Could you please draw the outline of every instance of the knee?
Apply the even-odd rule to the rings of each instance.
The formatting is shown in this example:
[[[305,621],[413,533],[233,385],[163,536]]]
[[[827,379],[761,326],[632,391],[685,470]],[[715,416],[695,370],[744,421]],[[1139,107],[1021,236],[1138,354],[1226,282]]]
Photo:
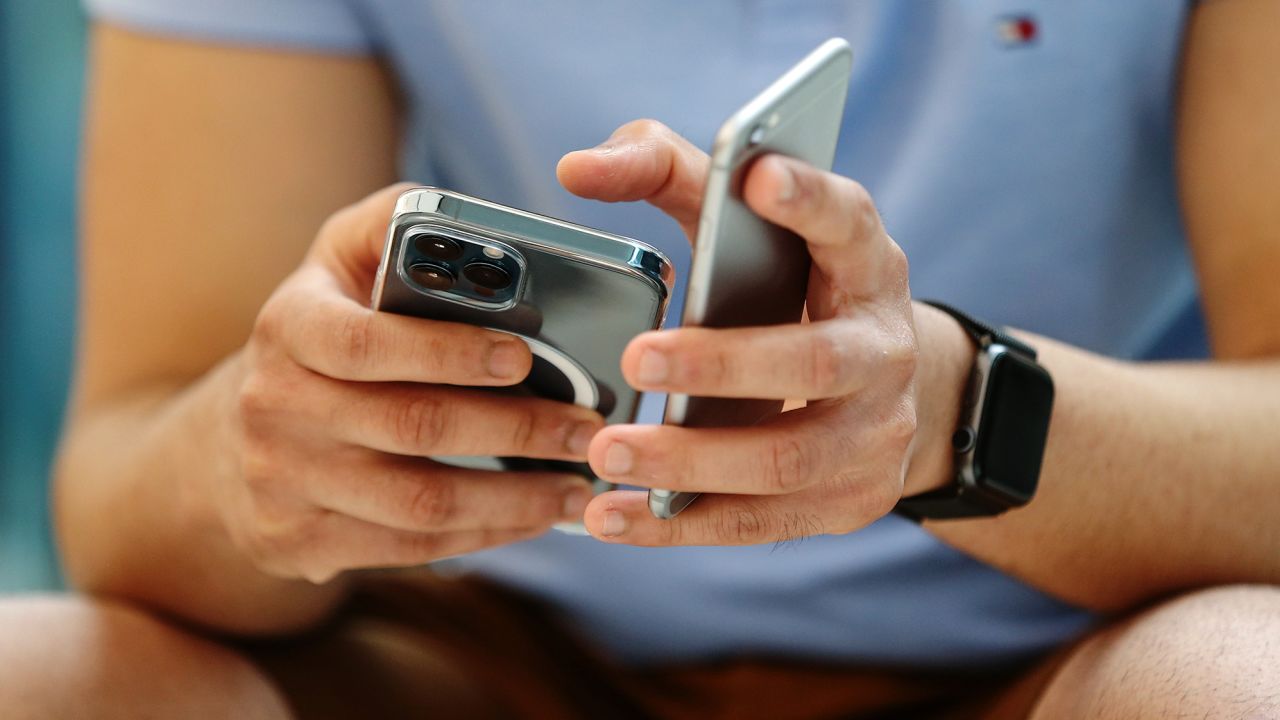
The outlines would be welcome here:
[[[6,717],[88,717],[144,715],[183,716],[194,710],[230,709],[247,703],[260,710],[259,716],[272,716],[271,708],[284,708],[266,680],[246,661],[227,648],[176,627],[139,610],[120,604],[71,596],[16,597],[0,601],[0,703]]]
[[[1264,586],[1225,586],[1190,593],[1165,602],[1104,629],[1082,643],[1065,662],[1043,696],[1034,717],[1144,718],[1149,717],[1246,718],[1271,717],[1280,712],[1280,588]]]

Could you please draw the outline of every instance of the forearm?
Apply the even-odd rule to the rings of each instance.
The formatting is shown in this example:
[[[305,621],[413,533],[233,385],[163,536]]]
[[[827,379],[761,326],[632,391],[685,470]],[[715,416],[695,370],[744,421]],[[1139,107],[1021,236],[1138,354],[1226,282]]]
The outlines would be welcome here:
[[[1027,335],[1055,380],[1057,397],[1037,497],[1026,507],[992,519],[927,522],[926,527],[945,541],[1058,597],[1095,609],[1120,610],[1178,589],[1230,582],[1280,582],[1280,478],[1280,449],[1274,430],[1280,422],[1280,361],[1135,364],[1102,358],[1049,339]],[[951,415],[920,427],[932,435],[925,461],[913,465],[907,492],[917,492],[949,482],[945,428],[955,428],[959,393],[945,399]],[[958,388],[973,350],[953,329],[944,329],[945,336],[934,349],[949,353],[943,369],[930,371]],[[923,320],[930,327],[944,327],[935,315]]]
[[[58,531],[64,563],[72,582],[86,591],[117,596],[213,629],[234,633],[271,634],[307,627],[325,616],[345,594],[342,580],[322,585],[276,579],[259,571],[237,550],[219,519],[210,496],[236,467],[228,426],[235,394],[231,391],[240,362],[236,355],[190,386],[136,393],[123,400],[75,413],[60,453],[57,483]]]

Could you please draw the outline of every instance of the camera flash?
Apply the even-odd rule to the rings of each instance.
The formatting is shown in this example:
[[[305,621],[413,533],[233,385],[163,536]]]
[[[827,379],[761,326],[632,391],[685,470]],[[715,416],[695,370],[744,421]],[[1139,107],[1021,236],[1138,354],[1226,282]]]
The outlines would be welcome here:
[[[492,247],[487,246],[483,248],[483,254],[492,259],[500,259],[504,257],[504,253],[502,250]]]

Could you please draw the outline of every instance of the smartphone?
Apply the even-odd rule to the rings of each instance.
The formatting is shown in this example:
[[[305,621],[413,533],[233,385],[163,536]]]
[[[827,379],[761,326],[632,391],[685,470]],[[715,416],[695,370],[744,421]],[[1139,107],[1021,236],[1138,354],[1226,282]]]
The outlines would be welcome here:
[[[847,41],[834,37],[821,45],[733,115],[721,127],[715,137],[696,238],[682,322],[684,326],[724,328],[796,323],[802,318],[811,262],[803,239],[756,216],[741,199],[742,181],[753,160],[769,152],[795,157],[823,170],[831,168],[841,126],[852,64],[852,51]],[[751,425],[777,415],[784,401],[775,400],[693,397],[673,393],[667,400],[664,422],[687,427],[722,427]],[[658,518],[671,519],[694,500],[697,494],[654,489],[648,495],[649,510]]]
[[[466,323],[519,336],[529,345],[534,360],[529,377],[513,388],[485,388],[489,392],[531,394],[595,409],[611,424],[634,421],[641,395],[629,387],[621,374],[620,360],[627,343],[639,333],[660,327],[672,288],[673,272],[669,259],[652,247],[635,240],[437,188],[425,187],[407,191],[399,198],[391,219],[373,291],[372,306],[377,310],[445,321]],[[448,458],[434,459],[472,468],[576,472],[593,481],[597,493],[614,487],[594,476],[586,463],[513,458]],[[563,531],[585,532],[579,523],[556,526]]]

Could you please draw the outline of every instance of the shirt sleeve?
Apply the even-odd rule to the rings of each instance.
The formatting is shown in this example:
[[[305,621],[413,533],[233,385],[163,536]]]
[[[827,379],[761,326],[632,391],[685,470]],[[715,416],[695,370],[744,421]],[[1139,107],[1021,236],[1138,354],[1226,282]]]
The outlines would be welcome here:
[[[372,52],[375,44],[352,0],[83,0],[91,18],[147,32],[204,40],[259,46],[292,47],[344,53],[360,54]]]

